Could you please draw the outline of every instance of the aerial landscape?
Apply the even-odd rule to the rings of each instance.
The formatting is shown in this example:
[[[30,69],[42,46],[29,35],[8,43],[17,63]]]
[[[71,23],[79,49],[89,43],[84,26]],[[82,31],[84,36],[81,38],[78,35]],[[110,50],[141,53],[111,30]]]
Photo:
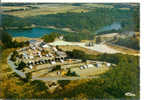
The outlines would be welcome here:
[[[96,99],[101,100],[105,99],[114,100],[120,99],[125,100],[139,100],[140,96],[140,66],[139,62],[140,58],[140,14],[139,10],[140,5],[137,3],[1,3],[0,27],[0,98],[5,99],[43,99],[82,100]]]

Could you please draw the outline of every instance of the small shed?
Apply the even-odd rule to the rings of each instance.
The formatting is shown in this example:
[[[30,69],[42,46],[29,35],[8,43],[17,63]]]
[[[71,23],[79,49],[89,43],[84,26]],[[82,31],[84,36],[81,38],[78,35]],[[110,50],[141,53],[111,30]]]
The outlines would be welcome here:
[[[87,68],[90,68],[95,67],[93,66],[95,65],[91,64],[86,65],[89,67]]]
[[[29,65],[29,68],[32,69],[34,67],[31,65]]]
[[[110,67],[111,65],[111,63],[106,63],[107,67]]]

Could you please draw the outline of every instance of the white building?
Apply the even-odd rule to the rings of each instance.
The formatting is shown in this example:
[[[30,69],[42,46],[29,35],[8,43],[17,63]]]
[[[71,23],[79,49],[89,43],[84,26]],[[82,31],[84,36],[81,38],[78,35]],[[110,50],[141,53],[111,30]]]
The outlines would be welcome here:
[[[106,63],[107,67],[110,67],[111,65],[111,63]]]

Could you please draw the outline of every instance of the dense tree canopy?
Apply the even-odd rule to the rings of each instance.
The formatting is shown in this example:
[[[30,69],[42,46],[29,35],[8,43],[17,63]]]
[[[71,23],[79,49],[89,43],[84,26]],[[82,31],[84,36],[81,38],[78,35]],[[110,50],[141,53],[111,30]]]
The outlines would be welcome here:
[[[22,42],[17,42],[15,39],[13,42],[12,36],[7,32],[3,30],[0,30],[0,37],[1,35],[0,40],[1,40],[3,44],[3,48],[14,48],[21,47],[29,45],[29,42],[28,41]]]
[[[126,38],[122,39],[124,38],[119,38],[118,41],[114,42],[116,44],[121,45],[126,47],[131,48],[138,50],[140,49],[140,40],[138,39],[135,38],[137,37],[128,37]]]
[[[56,32],[52,32],[51,34],[47,34],[43,36],[42,35],[42,39],[45,41],[43,42],[52,42],[57,38],[61,35],[60,34]]]
[[[1,40],[5,47],[6,47],[10,48],[12,44],[12,39],[11,34],[10,36],[7,32],[0,30],[1,36]]]

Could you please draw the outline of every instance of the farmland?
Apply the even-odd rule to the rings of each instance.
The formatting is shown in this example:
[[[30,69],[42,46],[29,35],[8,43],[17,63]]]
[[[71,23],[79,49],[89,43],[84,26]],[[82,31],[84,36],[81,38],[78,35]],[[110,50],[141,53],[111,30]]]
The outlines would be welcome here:
[[[78,13],[91,11],[92,9],[99,8],[112,8],[110,9],[117,7],[117,4],[103,4],[99,3],[101,4],[97,4],[91,3],[87,4],[83,3],[85,4],[66,4],[68,5],[60,4],[32,4],[20,6],[19,5],[15,6],[9,5],[11,6],[6,6],[4,5],[1,7],[3,10],[4,11],[3,14],[14,15],[12,16],[23,17],[21,18],[25,17],[34,16],[40,15],[55,14],[60,13],[73,12]],[[126,6],[122,7],[121,7],[118,9],[125,10],[130,10],[130,8]],[[23,9],[29,9],[30,7],[36,8],[38,9],[22,10]],[[138,5],[134,4],[130,4],[128,5],[134,7]],[[16,11],[10,11],[12,10],[18,10]],[[118,6],[119,8],[119,5]],[[19,10],[21,11],[18,11]]]
[[[33,9],[26,11],[21,11],[9,12],[5,12],[2,14],[14,15],[12,16],[23,17],[21,18],[25,17],[36,16],[40,15],[55,14],[60,13],[73,12],[78,13],[83,12],[87,12],[88,10],[84,8],[78,7],[77,7],[70,5],[65,6],[62,4],[56,4],[50,5],[52,4],[49,4],[45,5],[37,5],[33,7],[38,7],[38,9]],[[8,10],[14,9],[25,8],[23,7],[17,7],[13,6],[15,7],[11,6],[13,7],[3,7],[1,8],[5,10],[9,9]]]

